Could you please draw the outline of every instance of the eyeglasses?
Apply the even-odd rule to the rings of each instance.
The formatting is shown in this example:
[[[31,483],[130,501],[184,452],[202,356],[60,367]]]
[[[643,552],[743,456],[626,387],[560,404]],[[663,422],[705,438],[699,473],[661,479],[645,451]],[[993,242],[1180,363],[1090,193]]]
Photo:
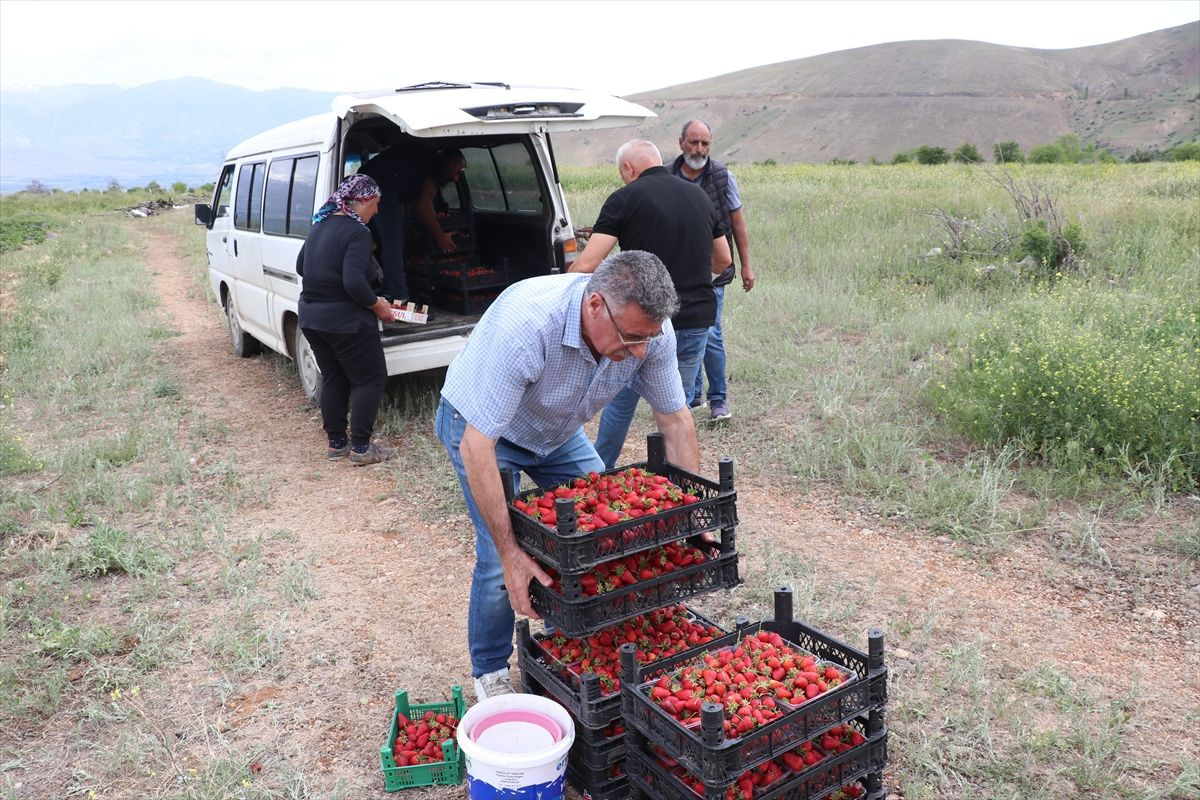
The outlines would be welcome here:
[[[648,344],[651,340],[661,337],[664,333],[661,329],[652,335],[640,338],[631,339],[627,339],[617,325],[604,296],[600,295],[606,312],[621,343],[625,348],[629,348]]]

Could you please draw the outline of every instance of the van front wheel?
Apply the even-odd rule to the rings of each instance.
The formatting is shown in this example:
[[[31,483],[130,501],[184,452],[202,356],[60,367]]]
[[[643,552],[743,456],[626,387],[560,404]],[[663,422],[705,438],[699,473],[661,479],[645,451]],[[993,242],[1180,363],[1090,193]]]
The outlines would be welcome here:
[[[260,353],[261,345],[254,337],[244,331],[241,327],[233,295],[231,292],[226,298],[225,307],[227,318],[229,335],[234,353],[239,357],[247,358]]]
[[[315,406],[319,403],[322,379],[321,372],[309,343],[298,325],[293,327],[293,353],[302,388],[308,400]]]

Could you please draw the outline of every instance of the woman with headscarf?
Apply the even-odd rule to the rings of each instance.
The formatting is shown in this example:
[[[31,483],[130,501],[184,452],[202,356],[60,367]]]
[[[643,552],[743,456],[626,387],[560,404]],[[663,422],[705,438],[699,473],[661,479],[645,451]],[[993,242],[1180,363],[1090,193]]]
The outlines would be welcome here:
[[[297,258],[296,271],[303,279],[298,308],[300,326],[309,343],[322,374],[320,404],[324,429],[328,437],[328,459],[349,458],[350,463],[361,466],[381,462],[395,455],[395,450],[370,441],[388,375],[377,320],[393,321],[393,307],[371,287],[376,275],[372,260],[372,238],[367,224],[378,210],[381,192],[374,179],[364,175],[348,176],[313,217],[313,225]],[[347,437],[347,415],[350,423]]]

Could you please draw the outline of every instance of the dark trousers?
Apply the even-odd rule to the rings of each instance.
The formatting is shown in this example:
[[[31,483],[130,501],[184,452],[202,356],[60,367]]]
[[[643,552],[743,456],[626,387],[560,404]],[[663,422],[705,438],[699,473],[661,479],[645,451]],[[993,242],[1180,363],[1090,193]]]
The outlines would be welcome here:
[[[360,449],[369,443],[387,379],[387,371],[380,335],[377,328],[363,324],[356,333],[332,333],[306,328],[302,329],[309,343],[322,374],[322,386],[320,401],[324,429],[331,440],[343,438],[346,434],[348,412],[350,417],[350,442]]]
[[[394,193],[384,189],[379,211],[373,221],[380,237],[381,263],[384,274],[383,295],[396,300],[404,300],[409,298],[406,281],[405,262],[405,206],[395,199]]]

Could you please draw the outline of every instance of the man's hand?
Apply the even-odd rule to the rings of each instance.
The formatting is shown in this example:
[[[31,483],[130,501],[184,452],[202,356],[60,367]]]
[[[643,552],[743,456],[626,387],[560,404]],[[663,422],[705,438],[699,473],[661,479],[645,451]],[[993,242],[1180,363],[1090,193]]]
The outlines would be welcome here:
[[[753,289],[756,280],[755,275],[751,267],[744,263],[741,270],[742,284],[745,293]]]
[[[438,233],[435,237],[439,248],[442,253],[454,253],[458,252],[457,246],[453,239],[453,235],[443,231]]]
[[[508,593],[510,604],[517,614],[536,619],[541,618],[533,608],[530,589],[531,581],[536,580],[544,586],[549,587],[553,580],[536,561],[522,550],[517,548],[501,555],[505,584]]]

